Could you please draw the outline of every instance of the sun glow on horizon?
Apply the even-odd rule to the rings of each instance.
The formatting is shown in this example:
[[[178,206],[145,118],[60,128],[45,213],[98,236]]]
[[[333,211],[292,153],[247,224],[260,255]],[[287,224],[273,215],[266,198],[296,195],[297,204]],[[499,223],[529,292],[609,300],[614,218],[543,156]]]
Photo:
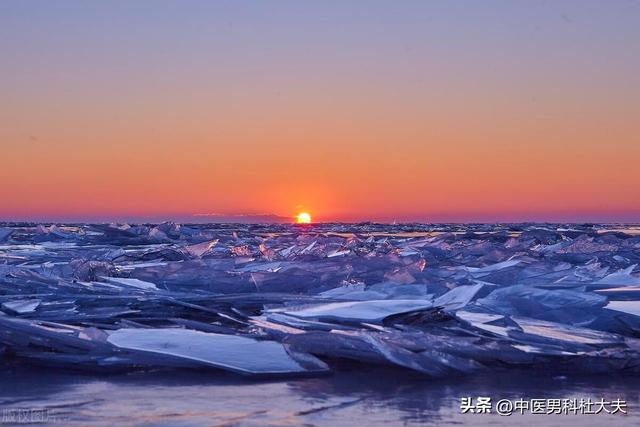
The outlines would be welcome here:
[[[305,212],[302,212],[298,214],[296,218],[296,223],[299,224],[310,224],[311,222],[311,217],[309,213]]]

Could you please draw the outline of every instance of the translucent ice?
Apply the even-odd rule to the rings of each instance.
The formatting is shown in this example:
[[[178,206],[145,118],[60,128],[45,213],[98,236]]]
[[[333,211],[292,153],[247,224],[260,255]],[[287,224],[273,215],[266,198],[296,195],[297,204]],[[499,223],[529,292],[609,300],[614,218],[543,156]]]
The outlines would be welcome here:
[[[295,310],[285,310],[284,313],[291,316],[307,319],[328,320],[341,322],[364,322],[379,323],[388,316],[415,311],[428,309],[433,307],[433,302],[430,300],[369,300],[371,301],[342,302],[323,304]]]
[[[18,363],[91,369],[214,368],[250,375],[322,374],[341,358],[354,363],[392,365],[430,376],[465,375],[480,369],[522,368],[588,372],[640,372],[640,279],[635,267],[640,263],[640,238],[635,227],[591,224],[313,224],[303,227],[281,224],[165,224],[0,224],[0,350]]]
[[[182,329],[165,329],[122,329],[112,332],[108,337],[108,342],[124,349],[161,354],[181,358],[222,369],[249,375],[297,374],[311,372],[322,372],[328,369],[324,363],[309,355],[299,355],[296,361],[296,353],[290,354],[282,344],[271,341],[259,341],[241,336],[216,334]]]

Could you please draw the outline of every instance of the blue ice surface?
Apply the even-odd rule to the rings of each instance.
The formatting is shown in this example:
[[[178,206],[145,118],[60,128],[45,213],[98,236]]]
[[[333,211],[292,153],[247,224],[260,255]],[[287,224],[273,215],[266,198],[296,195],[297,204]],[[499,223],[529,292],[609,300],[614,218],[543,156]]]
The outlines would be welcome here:
[[[41,366],[97,372],[135,372],[160,369],[229,372],[250,377],[321,376],[337,372],[340,363],[351,363],[357,372],[382,367],[399,369],[424,378],[470,377],[526,369],[558,375],[640,373],[640,265],[640,228],[631,225],[601,224],[314,224],[310,225],[246,224],[49,224],[1,223],[0,232],[0,361],[7,366]]]

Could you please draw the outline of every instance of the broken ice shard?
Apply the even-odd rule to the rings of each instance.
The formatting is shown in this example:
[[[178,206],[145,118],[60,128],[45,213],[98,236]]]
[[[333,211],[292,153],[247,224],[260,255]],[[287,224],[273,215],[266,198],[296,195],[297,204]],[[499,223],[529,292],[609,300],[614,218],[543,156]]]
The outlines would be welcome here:
[[[17,300],[6,302],[1,305],[2,309],[5,311],[13,312],[19,314],[30,313],[34,311],[40,304],[41,300],[37,299],[28,299],[26,300]]]
[[[242,336],[215,334],[183,329],[157,328],[159,329],[120,329],[109,334],[108,341],[118,347],[124,349],[165,355],[247,375],[277,375],[296,374],[313,372],[318,373],[328,370],[325,364],[311,355],[291,351],[281,344],[273,341],[260,341]]]
[[[311,319],[351,323],[352,322],[365,322],[380,323],[387,317],[397,314],[423,310],[433,307],[433,302],[430,300],[373,300],[371,301],[339,302],[319,305],[303,308],[296,310],[281,310],[284,314],[305,319]]]

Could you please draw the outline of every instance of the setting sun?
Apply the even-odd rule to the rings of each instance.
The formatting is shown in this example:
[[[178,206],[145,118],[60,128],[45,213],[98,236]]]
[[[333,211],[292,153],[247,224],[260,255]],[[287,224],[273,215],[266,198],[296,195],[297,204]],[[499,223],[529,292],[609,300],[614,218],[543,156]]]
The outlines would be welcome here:
[[[301,213],[299,213],[296,218],[297,220],[296,222],[299,224],[307,224],[311,223],[311,217],[309,213],[303,212]]]

